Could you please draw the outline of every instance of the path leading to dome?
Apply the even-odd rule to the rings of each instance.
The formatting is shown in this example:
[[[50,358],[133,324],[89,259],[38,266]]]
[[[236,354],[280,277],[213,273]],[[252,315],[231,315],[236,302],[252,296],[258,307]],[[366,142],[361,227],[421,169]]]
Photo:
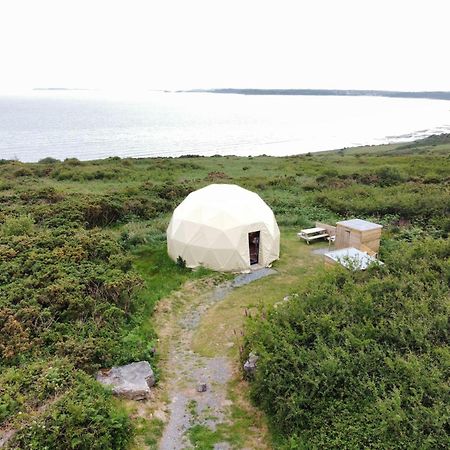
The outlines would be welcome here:
[[[167,406],[163,408],[166,422],[164,430],[159,446],[160,450],[178,450],[197,447],[222,449],[241,448],[267,448],[265,441],[265,431],[261,415],[251,407],[245,399],[236,397],[235,392],[243,382],[238,369],[231,359],[226,355],[214,356],[204,356],[193,350],[192,346],[194,336],[204,315],[211,307],[225,299],[235,289],[277,272],[266,268],[251,273],[238,275],[234,279],[215,285],[212,279],[187,283],[184,288],[159,304],[156,314],[159,322],[164,324],[159,330],[161,350],[165,356],[160,365],[162,372],[161,382],[158,390],[166,395]],[[237,345],[237,336],[228,336],[227,349]],[[156,415],[163,416],[160,410]]]
[[[145,418],[144,431],[135,449],[141,448],[180,450],[190,448],[213,449],[270,449],[270,439],[263,414],[249,403],[249,386],[242,378],[239,363],[239,348],[242,344],[243,328],[246,316],[256,314],[259,307],[265,307],[281,301],[287,295],[295,291],[323,264],[322,258],[312,253],[310,247],[298,241],[294,230],[285,230],[282,246],[283,255],[281,260],[277,261],[275,274],[269,269],[239,275],[232,280],[224,281],[224,275],[218,274],[211,278],[189,281],[179,290],[159,302],[151,321],[157,325],[157,332],[160,340],[157,347],[159,358],[158,366],[161,377],[151,400],[141,405],[135,416]],[[198,392],[201,386],[206,383],[206,391]],[[319,243],[313,249],[326,246]]]

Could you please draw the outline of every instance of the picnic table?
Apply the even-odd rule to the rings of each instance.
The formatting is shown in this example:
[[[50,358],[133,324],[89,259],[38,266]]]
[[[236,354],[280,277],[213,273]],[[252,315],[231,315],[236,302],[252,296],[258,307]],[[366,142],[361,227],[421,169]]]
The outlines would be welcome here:
[[[308,244],[312,241],[319,239],[326,239],[330,237],[326,229],[318,227],[313,227],[315,228],[303,229],[298,233],[297,234],[298,237],[305,240]]]

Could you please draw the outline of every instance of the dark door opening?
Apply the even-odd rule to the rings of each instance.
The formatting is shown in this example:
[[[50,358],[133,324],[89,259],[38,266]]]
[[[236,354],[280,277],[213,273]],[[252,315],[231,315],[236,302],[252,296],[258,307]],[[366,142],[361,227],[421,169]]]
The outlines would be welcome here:
[[[252,232],[248,233],[249,243],[250,265],[258,264],[259,260],[259,251],[260,235],[260,231],[255,231],[257,232]]]

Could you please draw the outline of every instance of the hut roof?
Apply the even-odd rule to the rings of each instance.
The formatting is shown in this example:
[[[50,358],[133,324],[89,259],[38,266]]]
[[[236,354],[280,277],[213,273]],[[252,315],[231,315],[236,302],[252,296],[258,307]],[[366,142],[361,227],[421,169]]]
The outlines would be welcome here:
[[[349,220],[337,222],[337,225],[345,226],[345,227],[360,231],[366,231],[383,228],[382,227],[382,225],[367,221],[360,219],[353,219]]]

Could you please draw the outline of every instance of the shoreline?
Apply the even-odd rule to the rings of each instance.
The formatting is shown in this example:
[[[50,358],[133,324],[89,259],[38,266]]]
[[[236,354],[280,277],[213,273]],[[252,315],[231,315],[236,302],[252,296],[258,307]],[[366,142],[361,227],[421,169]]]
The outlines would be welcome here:
[[[134,160],[161,159],[180,159],[225,157],[242,158],[259,158],[263,157],[270,158],[289,158],[306,156],[311,156],[315,154],[326,154],[342,152],[357,152],[366,149],[371,152],[370,148],[379,150],[385,147],[400,147],[404,145],[410,146],[414,144],[422,147],[427,140],[438,140],[441,138],[446,139],[450,134],[445,132],[426,134],[425,129],[419,138],[416,134],[406,138],[407,135],[398,136],[396,140],[373,144],[351,145],[337,148],[311,151],[307,151],[300,153],[296,153],[277,155],[272,155],[263,153],[252,155],[222,154],[217,153],[213,154],[191,153],[181,154],[174,156],[168,154],[164,155],[157,154],[145,156],[125,156],[113,155],[90,159],[82,159],[72,156],[62,159],[50,155],[35,161],[23,161],[19,159],[4,159],[0,158],[0,162],[18,162],[24,164],[37,164],[43,159],[53,159],[57,162],[62,162],[65,160],[77,160],[88,163],[94,161],[104,161],[110,159],[121,159],[125,160],[130,159]]]

